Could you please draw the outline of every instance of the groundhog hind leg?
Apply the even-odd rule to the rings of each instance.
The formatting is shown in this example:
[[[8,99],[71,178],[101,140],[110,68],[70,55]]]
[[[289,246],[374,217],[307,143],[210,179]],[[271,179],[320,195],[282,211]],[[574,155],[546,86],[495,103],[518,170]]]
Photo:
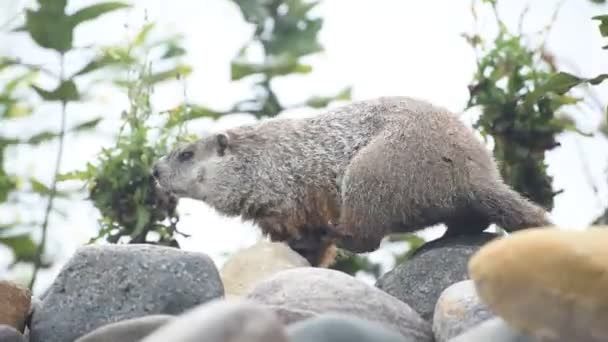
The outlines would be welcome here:
[[[392,194],[395,190],[392,185],[392,180],[387,175],[387,170],[381,169],[389,165],[389,160],[383,160],[384,156],[382,149],[386,150],[385,142],[377,140],[369,144],[357,153],[346,169],[341,184],[341,203],[340,216],[337,226],[330,233],[336,235],[335,239],[337,247],[356,253],[362,253],[374,251],[378,248],[384,236],[390,232],[390,224],[394,222],[394,213],[389,209],[394,204]]]

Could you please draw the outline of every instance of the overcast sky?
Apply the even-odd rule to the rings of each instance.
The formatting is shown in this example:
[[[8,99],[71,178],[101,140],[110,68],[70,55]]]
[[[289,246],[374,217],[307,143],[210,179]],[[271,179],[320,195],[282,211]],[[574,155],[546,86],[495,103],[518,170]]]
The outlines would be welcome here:
[[[316,12],[326,20],[320,38],[327,51],[309,60],[314,66],[313,74],[289,78],[276,83],[280,98],[286,103],[297,102],[314,94],[332,93],[348,85],[353,86],[353,98],[360,99],[389,95],[405,95],[424,98],[459,113],[468,101],[468,86],[474,71],[474,53],[459,34],[473,30],[470,1],[438,0],[324,0]],[[244,22],[237,7],[229,0],[149,0],[134,2],[134,8],[107,16],[78,30],[74,41],[77,46],[123,42],[140,28],[145,18],[158,23],[163,32],[175,32],[184,34],[189,63],[195,68],[187,82],[187,96],[191,101],[217,108],[224,108],[251,93],[247,83],[230,83],[230,61],[252,32],[251,27]],[[583,138],[570,133],[559,138],[563,146],[547,155],[550,174],[554,176],[554,188],[566,191],[556,197],[552,218],[560,226],[570,229],[582,228],[608,204],[607,176],[604,172],[608,161],[608,144],[602,138]],[[607,42],[601,38],[591,16],[608,12],[607,6],[592,6],[588,0],[566,0],[547,46],[558,56],[577,66],[583,77],[608,71],[608,52],[600,50]],[[221,266],[224,259],[222,253],[231,252],[254,243],[259,237],[258,229],[237,219],[224,219],[202,203],[184,200],[180,205],[182,216],[179,228],[191,234],[191,238],[180,241],[185,249],[206,252]],[[75,123],[100,115],[106,117],[97,136],[70,136],[67,141],[67,149],[62,172],[80,168],[97,154],[102,146],[111,146],[120,111],[126,107],[126,97],[100,89],[86,105],[76,105],[69,108],[69,121]],[[98,213],[87,201],[76,201],[63,206],[68,216],[53,218],[49,250],[57,251],[58,264],[45,274],[37,289],[47,286],[61,265],[77,246],[87,241],[95,232]],[[10,170],[50,181],[56,145],[9,151]],[[516,26],[520,14],[527,2],[532,3],[525,26],[525,32],[537,31],[548,22],[558,1],[548,0],[541,1],[501,0],[501,17],[512,27]],[[57,68],[57,57],[48,51],[40,51],[23,34],[9,35],[0,32],[0,53],[21,57],[32,63],[41,63],[53,69]],[[6,123],[0,129],[1,134],[28,135],[44,129],[58,127],[58,107],[40,106],[35,116],[27,121]],[[38,198],[31,198],[25,207],[0,209],[0,220],[18,216],[28,220],[41,220],[45,202]],[[192,134],[255,121],[248,115],[233,115],[214,123],[204,119],[189,126]],[[177,84],[157,89],[153,98],[157,109],[167,109],[183,100],[183,87]],[[0,0],[0,25],[16,15],[29,1]],[[585,112],[576,114],[581,129],[592,130],[600,123],[600,112]],[[67,70],[78,68],[92,54],[78,53],[67,57]],[[581,163],[583,154],[599,192],[596,196],[587,181]],[[71,11],[96,1],[70,1]],[[389,252],[385,249],[371,254],[375,259],[385,260]],[[596,87],[606,105],[608,86]],[[493,33],[492,25],[485,25],[480,29],[487,34]],[[437,236],[441,229],[424,232],[427,237]],[[311,111],[298,111],[287,115],[311,115]],[[492,23],[486,10],[482,22]]]

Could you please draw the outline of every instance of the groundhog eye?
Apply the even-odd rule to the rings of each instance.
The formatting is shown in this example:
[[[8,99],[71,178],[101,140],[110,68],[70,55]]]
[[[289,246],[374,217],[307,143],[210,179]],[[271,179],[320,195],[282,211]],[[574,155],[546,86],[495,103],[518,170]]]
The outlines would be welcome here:
[[[192,151],[183,151],[178,155],[178,159],[180,162],[184,162],[189,160],[192,159],[192,158],[194,154]]]

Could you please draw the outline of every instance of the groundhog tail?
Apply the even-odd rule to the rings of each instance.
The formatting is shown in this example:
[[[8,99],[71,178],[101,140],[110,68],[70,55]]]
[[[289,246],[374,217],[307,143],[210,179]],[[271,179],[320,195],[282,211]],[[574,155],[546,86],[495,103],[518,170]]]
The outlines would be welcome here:
[[[478,210],[486,214],[490,221],[496,224],[509,232],[529,228],[549,226],[553,224],[548,219],[548,213],[543,208],[524,197],[504,183],[500,183],[476,189],[475,194]]]

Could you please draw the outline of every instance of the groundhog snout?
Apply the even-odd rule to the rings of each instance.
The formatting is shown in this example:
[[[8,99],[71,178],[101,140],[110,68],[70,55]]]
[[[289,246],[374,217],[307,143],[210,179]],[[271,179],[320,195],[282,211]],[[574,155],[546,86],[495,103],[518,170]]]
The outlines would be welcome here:
[[[154,165],[152,171],[152,176],[156,179],[158,180],[160,177],[160,171],[157,165]]]

